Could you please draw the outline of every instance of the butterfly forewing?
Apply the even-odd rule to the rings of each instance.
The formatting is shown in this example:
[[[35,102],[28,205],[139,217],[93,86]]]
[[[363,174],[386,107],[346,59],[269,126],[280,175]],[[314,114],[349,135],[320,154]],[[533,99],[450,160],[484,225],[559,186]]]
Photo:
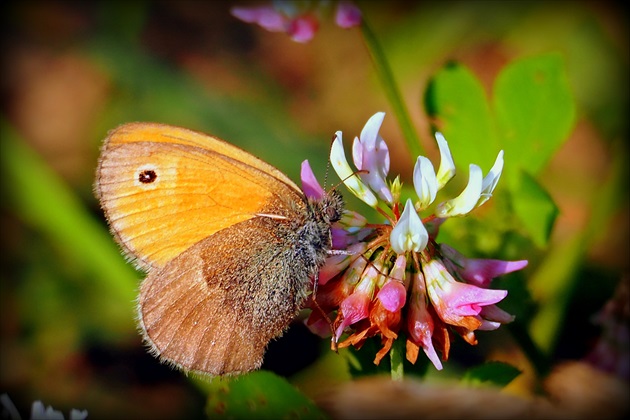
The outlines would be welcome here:
[[[276,195],[289,196],[293,200],[300,201],[300,193],[293,183],[288,184],[275,178],[273,172],[265,168],[265,163],[249,155],[248,161],[244,162],[207,148],[182,144],[151,141],[118,141],[106,144],[107,151],[100,160],[97,180],[96,191],[114,234],[125,250],[138,260],[139,265],[145,268],[152,266],[161,267],[194,244],[220,230],[253,217],[265,206],[269,207]],[[139,136],[130,128],[123,126],[124,136],[116,132],[111,137],[117,140],[131,138],[142,140],[147,138],[143,130]],[[233,149],[240,150],[207,136],[208,146],[222,144],[222,152]],[[270,212],[284,215],[288,210],[271,206]],[[257,163],[254,168],[249,163]]]

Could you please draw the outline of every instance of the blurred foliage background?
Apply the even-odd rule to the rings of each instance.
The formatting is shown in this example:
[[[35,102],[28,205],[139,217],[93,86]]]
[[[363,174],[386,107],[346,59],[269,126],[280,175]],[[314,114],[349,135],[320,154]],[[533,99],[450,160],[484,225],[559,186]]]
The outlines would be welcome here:
[[[154,121],[178,125],[217,135],[257,155],[298,180],[300,162],[308,157],[317,174],[324,175],[331,136],[339,129],[351,140],[375,111],[389,112],[381,131],[392,153],[392,171],[409,183],[415,157],[409,155],[357,29],[345,31],[324,20],[313,42],[303,45],[236,20],[229,13],[230,1],[26,1],[2,2],[1,230],[2,240],[0,392],[7,392],[24,415],[36,398],[67,412],[71,407],[88,409],[91,418],[203,418],[206,397],[203,388],[146,354],[134,324],[134,298],[142,275],[125,263],[107,229],[92,188],[99,147],[108,130],[127,121]],[[602,331],[591,321],[628,273],[628,17],[616,2],[584,1],[417,1],[359,2],[382,44],[427,154],[436,162],[438,158],[422,96],[430,79],[448,62],[457,61],[475,73],[489,94],[499,71],[514,59],[551,52],[561,54],[578,110],[570,136],[537,177],[560,211],[548,243],[521,242],[517,257],[531,262],[520,279],[528,302],[511,302],[532,318],[532,337],[552,361],[584,358]],[[350,376],[345,361],[327,350],[328,344],[297,326],[270,347],[265,367],[286,377],[309,397]],[[526,371],[511,386],[514,392],[532,392],[532,369],[504,330],[482,338],[479,349]],[[470,346],[455,342],[450,366],[465,365]]]

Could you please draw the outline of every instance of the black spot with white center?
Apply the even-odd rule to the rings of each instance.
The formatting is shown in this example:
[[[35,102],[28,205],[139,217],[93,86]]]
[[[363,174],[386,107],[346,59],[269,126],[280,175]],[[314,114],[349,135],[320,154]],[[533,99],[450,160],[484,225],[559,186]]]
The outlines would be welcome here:
[[[139,173],[138,178],[138,179],[140,183],[149,184],[154,182],[157,178],[157,173],[153,170],[144,170]]]

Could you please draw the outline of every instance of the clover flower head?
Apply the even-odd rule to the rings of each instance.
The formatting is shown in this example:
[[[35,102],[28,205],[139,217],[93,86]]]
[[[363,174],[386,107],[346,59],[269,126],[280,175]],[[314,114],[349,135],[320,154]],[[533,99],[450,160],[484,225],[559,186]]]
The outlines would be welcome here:
[[[242,21],[249,23],[254,23],[271,32],[283,32],[288,34],[293,41],[301,43],[309,42],[315,35],[319,27],[321,16],[330,12],[329,1],[322,0],[318,1],[303,1],[275,0],[269,3],[249,7],[237,6],[231,8],[231,14]],[[337,26],[345,29],[354,27],[361,23],[362,18],[360,9],[350,1],[340,1],[336,3],[334,19]]]
[[[469,165],[469,182],[458,197],[434,205],[439,192],[455,176],[455,165],[446,140],[440,132],[435,135],[440,153],[440,163],[437,173],[429,158],[418,156],[413,172],[413,183],[416,197],[401,201],[402,182],[398,176],[389,182],[390,159],[388,147],[380,133],[385,114],[381,112],[372,115],[352,144],[353,168],[345,157],[342,132],[336,132],[330,154],[331,165],[349,191],[378,212],[386,223],[369,224],[364,216],[347,210],[341,220],[332,226],[333,248],[347,250],[339,255],[331,255],[320,272],[316,303],[321,310],[312,312],[306,324],[322,335],[322,310],[332,320],[332,347],[361,346],[369,337],[380,337],[382,347],[373,361],[378,364],[391,348],[393,342],[403,333],[406,340],[407,358],[414,364],[421,349],[437,369],[442,369],[442,362],[448,359],[451,338],[456,334],[472,345],[478,343],[474,331],[498,329],[502,324],[512,322],[514,317],[497,306],[507,295],[507,291],[488,288],[493,278],[525,268],[527,261],[504,261],[466,258],[451,246],[436,243],[439,226],[451,217],[464,216],[487,201],[496,187],[503,168],[503,151],[499,152],[494,165],[485,178],[480,167],[474,164]],[[320,197],[324,193],[309,168],[303,166],[302,177],[305,194]]]

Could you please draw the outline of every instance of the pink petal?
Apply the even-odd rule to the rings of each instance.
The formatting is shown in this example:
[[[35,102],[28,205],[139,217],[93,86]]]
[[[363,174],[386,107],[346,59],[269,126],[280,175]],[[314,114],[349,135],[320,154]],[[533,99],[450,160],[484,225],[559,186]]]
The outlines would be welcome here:
[[[341,303],[339,309],[343,315],[343,320],[341,324],[337,329],[336,334],[337,339],[340,337],[346,327],[368,317],[368,311],[370,299],[369,295],[361,292],[355,292],[344,299]]]
[[[528,260],[512,261],[507,261],[488,259],[468,259],[466,265],[459,272],[463,279],[471,283],[476,284],[482,287],[487,287],[493,278],[516,271],[520,270],[528,265]]]
[[[458,282],[454,282],[451,286],[451,291],[441,296],[444,305],[456,316],[475,316],[479,315],[483,306],[491,305],[500,301],[506,297],[508,292],[504,290],[483,289],[473,285]]]
[[[525,268],[528,264],[528,260],[512,261],[508,261],[489,259],[474,259],[466,258],[455,249],[445,244],[440,244],[440,250],[444,257],[451,261],[453,269],[466,281],[481,287],[488,287],[494,278]]]
[[[307,159],[302,162],[301,169],[301,173],[302,189],[305,195],[308,197],[319,199],[323,198],[326,194],[326,193],[317,180]]]
[[[433,345],[432,339],[433,329],[433,325],[426,322],[419,321],[411,322],[412,320],[410,317],[408,329],[413,342],[422,347],[425,354],[436,368],[441,371],[443,368],[441,361]]]
[[[515,320],[515,316],[510,314],[502,309],[495,305],[489,305],[483,307],[480,314],[485,320],[497,322],[501,324],[505,324],[510,323]]]
[[[483,331],[493,331],[499,328],[502,324],[498,322],[494,321],[490,321],[483,319],[481,325],[476,329]]]
[[[433,364],[439,371],[443,368],[440,360],[433,345],[432,338],[434,327],[434,322],[427,308],[426,293],[424,282],[424,276],[420,273],[415,273],[412,280],[410,301],[408,305],[407,322],[407,328],[411,341],[422,347],[424,352]]]
[[[395,312],[401,309],[405,305],[406,299],[406,291],[404,286],[401,282],[394,280],[390,280],[381,289],[377,295],[377,297],[382,303],[384,308],[390,312]]]
[[[288,19],[283,14],[279,12],[271,5],[264,5],[266,6],[250,7],[232,7],[230,11],[232,15],[241,20],[248,23],[256,23],[268,31],[277,32],[286,32],[288,25]]]
[[[335,228],[331,228],[332,244],[333,249],[345,249],[350,245],[357,242],[356,240],[356,236],[352,233],[345,229]]]
[[[473,285],[456,281],[439,259],[432,259],[423,265],[424,273],[426,280],[428,295],[437,313],[444,322],[453,325],[458,325],[466,317],[478,317],[483,307],[497,303],[507,296],[507,291],[501,290],[484,289]]]
[[[360,10],[357,6],[350,2],[346,1],[341,1],[338,5],[335,18],[336,24],[340,27],[345,29],[350,28],[356,26],[360,24],[362,19],[362,15]]]
[[[297,42],[304,43],[310,41],[314,36],[317,31],[319,25],[318,21],[315,17],[308,15],[294,19],[290,23],[287,32],[293,40]]]

